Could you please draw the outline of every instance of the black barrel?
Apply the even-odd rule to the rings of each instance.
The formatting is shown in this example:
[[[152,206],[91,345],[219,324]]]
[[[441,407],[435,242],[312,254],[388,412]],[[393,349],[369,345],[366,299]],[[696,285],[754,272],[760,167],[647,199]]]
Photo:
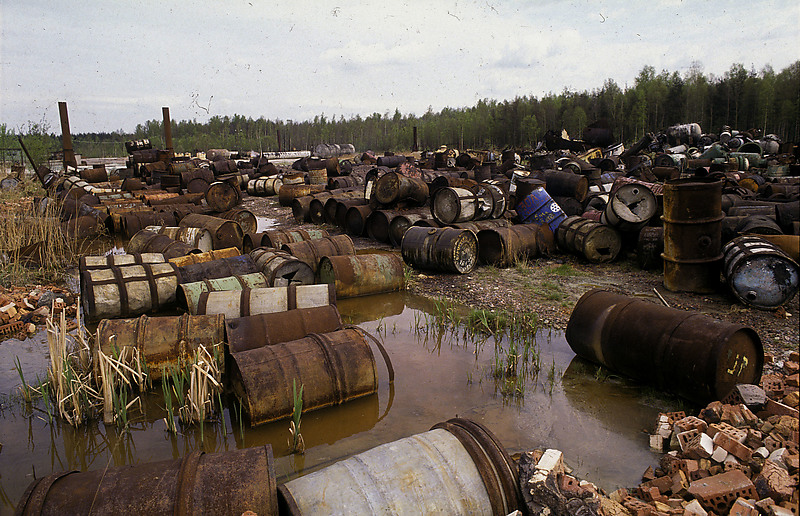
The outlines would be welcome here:
[[[233,257],[226,258],[188,265],[178,268],[179,271],[180,283],[190,283],[210,279],[222,278],[232,276],[237,276],[260,272],[260,270],[250,255],[242,255]]]
[[[404,261],[415,268],[428,269],[464,274],[472,271],[478,260],[478,240],[476,234],[467,229],[410,227],[406,230],[401,243],[401,251]]]
[[[754,235],[746,235],[734,239],[723,247],[723,271],[726,281],[735,297],[745,305],[764,310],[774,309],[787,303],[797,294],[800,277],[800,271],[796,262],[778,247],[764,239]]]

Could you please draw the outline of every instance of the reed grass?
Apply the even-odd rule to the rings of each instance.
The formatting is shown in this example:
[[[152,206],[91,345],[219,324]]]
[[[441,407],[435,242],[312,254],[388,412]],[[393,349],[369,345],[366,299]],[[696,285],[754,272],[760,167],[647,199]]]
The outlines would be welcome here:
[[[289,426],[290,438],[288,442],[291,453],[298,453],[303,454],[305,450],[305,446],[303,438],[300,432],[301,419],[303,403],[302,400],[304,384],[300,385],[299,393],[297,389],[296,380],[293,378],[293,410],[292,419]]]

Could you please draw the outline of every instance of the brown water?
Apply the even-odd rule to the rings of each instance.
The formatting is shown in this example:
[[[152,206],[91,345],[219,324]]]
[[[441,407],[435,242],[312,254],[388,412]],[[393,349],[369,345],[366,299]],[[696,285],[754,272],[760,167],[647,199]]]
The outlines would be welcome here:
[[[0,416],[0,513],[10,513],[29,483],[36,477],[64,470],[84,470],[184,457],[191,450],[220,451],[271,443],[278,477],[282,481],[381,444],[427,430],[436,423],[458,416],[483,422],[512,453],[540,447],[559,448],[577,475],[589,479],[608,490],[637,484],[646,467],[657,462],[658,456],[648,449],[647,430],[651,428],[659,411],[676,410],[676,400],[597,371],[597,367],[575,358],[561,333],[538,332],[536,339],[541,372],[524,381],[524,396],[504,397],[492,372],[495,340],[464,338],[463,328],[443,330],[431,326],[432,301],[402,293],[339,301],[342,316],[384,340],[397,376],[393,385],[388,385],[386,368],[376,350],[381,386],[376,394],[338,406],[303,414],[301,428],[307,449],[305,455],[288,454],[288,420],[252,428],[236,417],[239,405],[233,398],[225,398],[224,424],[205,424],[202,431],[193,427],[172,435],[165,431],[163,403],[160,396],[148,396],[142,411],[132,411],[130,433],[121,433],[96,421],[76,429],[57,421],[49,422],[41,400],[31,410],[16,395],[20,381],[13,364],[18,355],[27,381],[46,376],[47,356],[44,331],[25,341],[8,340],[0,344],[0,389],[2,405]]]

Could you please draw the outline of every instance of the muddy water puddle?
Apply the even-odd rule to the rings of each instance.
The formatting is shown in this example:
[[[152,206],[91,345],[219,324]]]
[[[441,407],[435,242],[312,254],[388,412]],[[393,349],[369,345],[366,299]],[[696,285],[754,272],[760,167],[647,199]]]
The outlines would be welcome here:
[[[18,396],[19,376],[13,364],[18,356],[27,382],[46,377],[47,347],[43,330],[27,341],[8,340],[0,344],[0,400],[3,404],[0,413],[0,513],[10,513],[29,483],[36,477],[64,470],[83,470],[180,458],[194,450],[218,451],[272,444],[278,480],[295,477],[383,443],[425,431],[437,423],[459,415],[484,423],[512,453],[540,447],[560,448],[577,475],[592,480],[608,490],[637,484],[646,467],[657,462],[659,456],[648,449],[647,430],[651,428],[658,412],[680,409],[676,400],[615,377],[575,357],[561,333],[538,331],[526,355],[516,365],[520,380],[501,376],[508,371],[508,339],[471,334],[465,326],[445,321],[441,316],[442,308],[426,298],[399,293],[338,301],[344,322],[360,325],[384,342],[396,374],[394,383],[389,385],[387,368],[373,345],[380,382],[378,393],[334,407],[303,414],[300,428],[307,448],[303,456],[288,453],[288,419],[250,429],[246,418],[239,418],[240,405],[232,395],[224,398],[224,421],[180,429],[178,435],[167,433],[162,397],[154,394],[146,397],[141,407],[130,410],[130,432],[123,433],[96,420],[76,429],[49,417],[41,398],[30,408]]]

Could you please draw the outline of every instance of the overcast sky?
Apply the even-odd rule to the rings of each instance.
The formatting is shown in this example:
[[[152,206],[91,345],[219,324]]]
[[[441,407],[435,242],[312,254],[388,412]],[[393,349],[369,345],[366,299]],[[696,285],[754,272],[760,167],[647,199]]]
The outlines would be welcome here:
[[[198,1],[100,0],[0,0],[0,121],[15,130],[30,121],[48,123],[51,131],[60,134],[57,101],[68,101],[72,133],[119,130],[132,131],[139,122],[161,118],[161,106],[170,106],[172,118],[205,120],[214,115],[239,114],[256,118],[304,120],[324,112],[327,117],[399,110],[420,115],[428,109],[472,106],[481,98],[504,100],[518,96],[599,89],[609,77],[625,88],[645,65],[684,74],[694,62],[701,62],[704,73],[720,76],[735,62],[759,71],[767,64],[779,71],[800,58],[800,1],[717,2],[666,0],[577,1],[435,0],[266,2],[257,0]]]

